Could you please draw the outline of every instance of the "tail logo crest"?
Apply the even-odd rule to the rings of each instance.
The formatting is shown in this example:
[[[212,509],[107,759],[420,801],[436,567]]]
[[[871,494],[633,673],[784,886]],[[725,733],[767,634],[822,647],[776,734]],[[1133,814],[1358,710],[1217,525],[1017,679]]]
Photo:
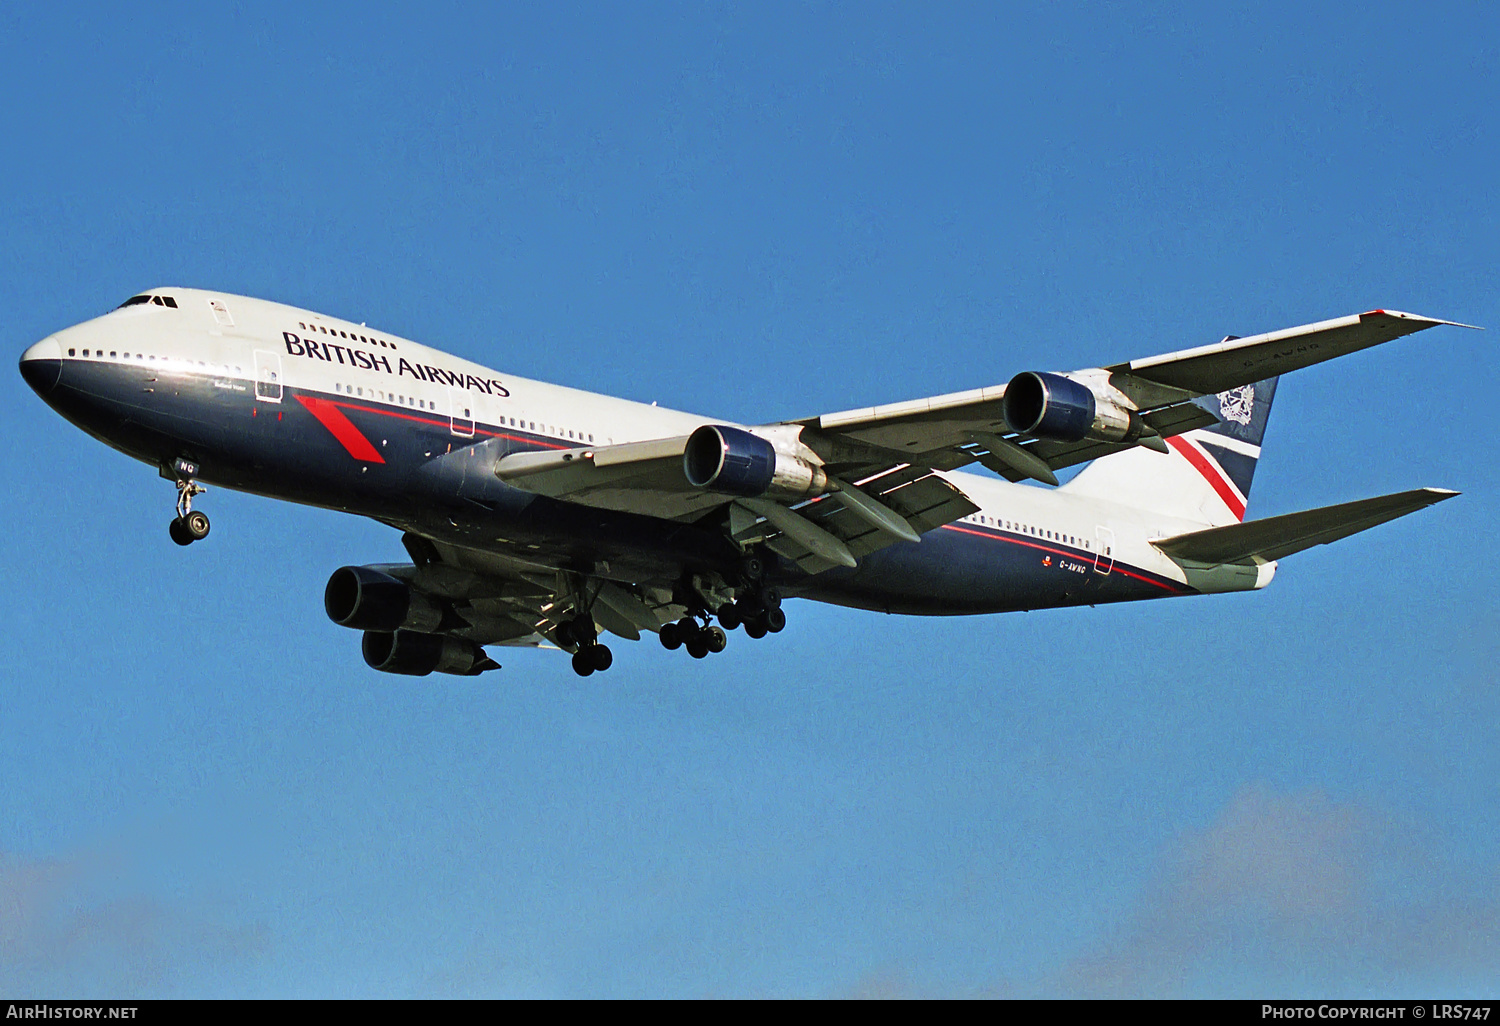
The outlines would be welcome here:
[[[1243,425],[1251,424],[1255,396],[1253,384],[1248,384],[1217,394],[1222,417],[1226,420]]]

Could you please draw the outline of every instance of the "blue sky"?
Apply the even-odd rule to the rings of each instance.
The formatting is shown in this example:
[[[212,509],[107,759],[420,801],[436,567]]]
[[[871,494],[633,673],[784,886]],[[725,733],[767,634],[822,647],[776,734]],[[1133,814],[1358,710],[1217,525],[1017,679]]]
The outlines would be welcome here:
[[[0,379],[8,653],[0,698],[0,993],[187,996],[1495,995],[1500,962],[1500,766],[1493,444],[1500,17],[1483,4],[1375,5],[947,5],[278,6],[7,7],[0,15],[0,243],[5,336],[13,353],[152,284],[182,284],[261,296],[354,318],[517,374],[754,422],[997,383],[1024,369],[1072,369],[1385,306],[1491,326],[1487,333],[1441,328],[1283,379],[1249,514],[1258,517],[1428,484],[1461,489],[1460,500],[1290,560],[1262,594],[981,618],[899,619],[793,602],[785,633],[702,662],[622,643],[610,674],[581,681],[557,655],[512,652],[485,678],[388,679],[363,667],[355,638],[323,618],[320,589],[338,565],[403,559],[396,533],[367,521],[213,489],[211,541],[182,551],[168,540],[169,483],[66,425],[12,374]]]

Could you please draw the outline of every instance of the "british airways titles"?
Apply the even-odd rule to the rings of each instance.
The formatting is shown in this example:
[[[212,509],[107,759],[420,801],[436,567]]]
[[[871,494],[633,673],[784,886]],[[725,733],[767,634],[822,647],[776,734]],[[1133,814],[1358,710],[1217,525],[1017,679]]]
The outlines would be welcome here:
[[[420,381],[480,391],[496,397],[508,398],[511,394],[499,379],[484,379],[430,365],[413,364],[400,357],[394,369],[386,356],[338,345],[331,342],[303,338],[290,331],[283,331],[283,337],[287,354],[333,362],[369,370],[378,370],[397,376],[408,375]]]

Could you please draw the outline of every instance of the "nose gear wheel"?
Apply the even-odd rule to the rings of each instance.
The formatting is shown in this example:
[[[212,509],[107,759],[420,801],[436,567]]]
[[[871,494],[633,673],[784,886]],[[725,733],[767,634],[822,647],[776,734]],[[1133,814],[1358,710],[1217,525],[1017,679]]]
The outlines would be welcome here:
[[[169,523],[169,534],[173,541],[180,545],[185,546],[203,539],[209,534],[211,525],[208,517],[200,511],[193,511],[191,507],[193,497],[206,491],[204,487],[191,480],[176,479],[177,497],[176,508],[177,516]]]

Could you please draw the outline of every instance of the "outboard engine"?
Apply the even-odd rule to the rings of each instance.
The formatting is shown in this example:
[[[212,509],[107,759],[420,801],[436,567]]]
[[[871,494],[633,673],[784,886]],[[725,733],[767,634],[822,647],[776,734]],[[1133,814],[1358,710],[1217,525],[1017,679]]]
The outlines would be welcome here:
[[[1103,441],[1132,444],[1142,437],[1156,434],[1142,419],[1138,413],[1096,393],[1083,383],[1062,375],[1042,372],[1024,372],[1015,376],[1008,384],[1002,402],[1002,412],[1009,430],[1037,438],[1065,442],[1076,442],[1088,438]]]
[[[366,631],[362,640],[362,651],[365,661],[371,668],[384,672],[418,676],[424,676],[435,671],[452,674],[474,676],[498,666],[479,645],[463,639],[408,630],[397,630],[393,632]]]
[[[401,629],[433,632],[444,625],[445,609],[433,599],[413,589],[406,583],[370,567],[347,566],[334,571],[325,588],[325,611],[336,624],[354,629],[389,633]]]
[[[826,492],[829,480],[822,468],[798,456],[779,451],[771,442],[743,429],[725,426],[707,425],[696,429],[689,438],[683,456],[684,471],[688,481],[695,487],[747,497],[770,495],[781,498],[797,499]]]

